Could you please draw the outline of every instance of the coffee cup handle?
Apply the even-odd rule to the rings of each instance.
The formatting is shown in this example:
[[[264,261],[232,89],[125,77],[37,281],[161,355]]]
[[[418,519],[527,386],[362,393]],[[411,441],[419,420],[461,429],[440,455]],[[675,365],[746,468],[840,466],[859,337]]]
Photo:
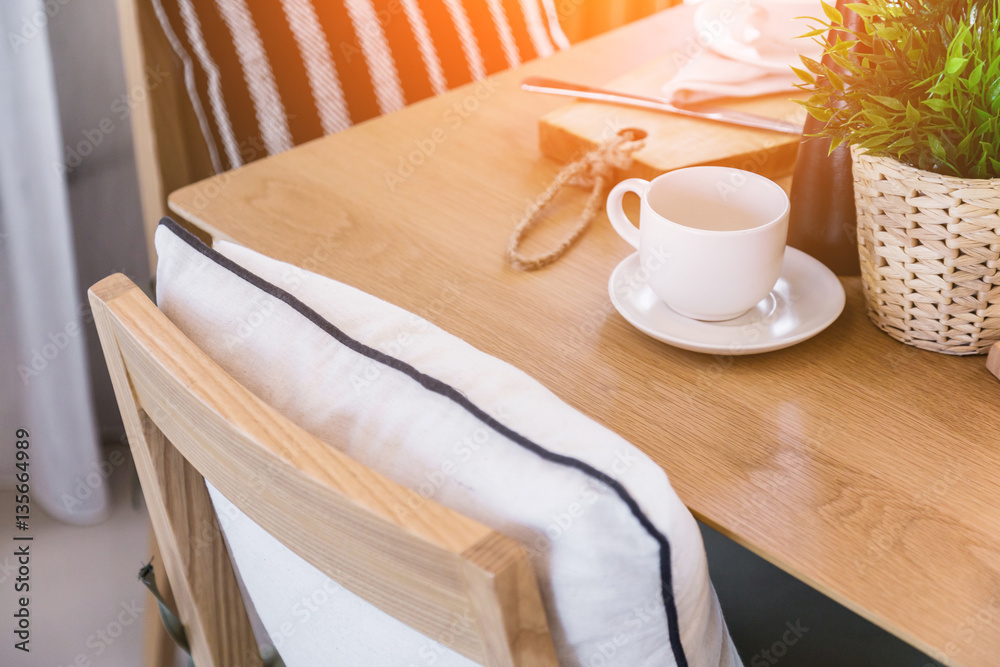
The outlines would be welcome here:
[[[624,195],[628,192],[633,192],[643,198],[649,186],[649,182],[639,178],[631,178],[618,183],[609,193],[607,201],[607,214],[614,228],[620,236],[638,250],[640,243],[640,231],[625,215],[623,204]]]

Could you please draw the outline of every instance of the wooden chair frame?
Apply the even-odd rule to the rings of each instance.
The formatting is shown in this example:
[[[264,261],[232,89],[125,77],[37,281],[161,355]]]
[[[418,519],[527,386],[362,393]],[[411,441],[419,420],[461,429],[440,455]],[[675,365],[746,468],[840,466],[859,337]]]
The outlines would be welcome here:
[[[243,512],[317,569],[394,617],[473,660],[488,666],[554,666],[558,664],[533,570],[522,547],[512,539],[387,480],[289,422],[228,375],[178,330],[130,280],[118,273],[93,286],[88,295],[170,585],[198,667],[260,666],[259,653],[205,481],[209,481]]]

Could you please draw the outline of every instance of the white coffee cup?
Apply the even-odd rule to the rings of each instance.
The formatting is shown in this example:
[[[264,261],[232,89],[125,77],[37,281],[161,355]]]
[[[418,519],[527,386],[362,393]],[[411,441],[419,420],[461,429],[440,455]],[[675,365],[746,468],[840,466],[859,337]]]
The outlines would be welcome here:
[[[635,178],[625,180],[614,187],[608,196],[607,211],[614,228],[626,241],[639,250],[641,266],[649,272],[649,284],[655,294],[679,314],[698,320],[721,321],[735,318],[747,312],[768,295],[781,275],[788,226],[789,200],[782,188],[772,181],[754,173],[728,167],[691,167],[668,172],[651,181]],[[638,194],[641,200],[640,225],[637,229],[624,214],[623,197],[628,191]]]

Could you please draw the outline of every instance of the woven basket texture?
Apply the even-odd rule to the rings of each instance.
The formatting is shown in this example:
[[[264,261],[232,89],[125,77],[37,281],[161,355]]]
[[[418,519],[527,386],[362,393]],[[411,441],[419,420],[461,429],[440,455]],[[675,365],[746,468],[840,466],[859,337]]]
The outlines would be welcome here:
[[[954,355],[985,354],[1000,337],[1000,214],[1000,180],[962,179],[923,171],[890,158],[873,156],[852,148],[861,270],[869,316],[875,324],[898,341],[924,349]]]

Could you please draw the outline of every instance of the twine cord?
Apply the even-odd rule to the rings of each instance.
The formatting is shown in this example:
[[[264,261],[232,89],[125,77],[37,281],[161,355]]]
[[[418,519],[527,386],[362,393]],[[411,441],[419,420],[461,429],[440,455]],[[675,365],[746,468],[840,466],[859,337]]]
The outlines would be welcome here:
[[[633,163],[633,154],[643,146],[644,140],[635,140],[628,136],[616,135],[561,170],[554,180],[519,221],[512,233],[506,251],[506,260],[514,268],[525,271],[532,271],[553,263],[565,254],[568,250],[588,229],[602,202],[603,190],[617,170],[627,169]],[[554,250],[528,257],[521,253],[520,246],[529,233],[540,224],[542,214],[566,185],[592,188],[591,192],[573,229]]]

